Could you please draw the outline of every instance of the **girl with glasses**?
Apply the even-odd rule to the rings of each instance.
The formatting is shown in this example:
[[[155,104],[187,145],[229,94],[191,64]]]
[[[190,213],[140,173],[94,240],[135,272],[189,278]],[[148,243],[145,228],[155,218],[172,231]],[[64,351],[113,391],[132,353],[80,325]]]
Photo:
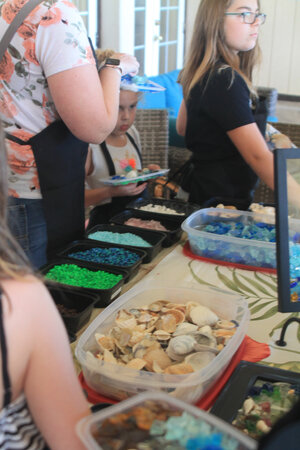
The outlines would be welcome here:
[[[258,97],[252,82],[252,72],[259,58],[258,36],[260,27],[265,21],[266,16],[260,12],[259,0],[202,0],[196,16],[192,40],[185,66],[179,75],[179,81],[182,85],[184,97],[177,120],[177,130],[179,134],[185,135],[187,148],[192,151],[192,157],[184,168],[181,181],[181,191],[189,201],[202,205],[216,197],[229,200],[239,208],[246,209],[251,202],[255,186],[259,176],[269,187],[274,188],[273,169],[273,157],[267,146],[264,138],[267,114],[267,107]]]

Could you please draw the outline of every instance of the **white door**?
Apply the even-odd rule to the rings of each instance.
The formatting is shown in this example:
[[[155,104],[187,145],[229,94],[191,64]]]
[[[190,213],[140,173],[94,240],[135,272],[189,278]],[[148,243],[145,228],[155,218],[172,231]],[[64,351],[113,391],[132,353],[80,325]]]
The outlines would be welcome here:
[[[141,64],[140,73],[144,73],[149,76],[153,76],[182,67],[183,62],[184,38],[185,0],[134,0],[134,37],[133,48],[134,54]]]

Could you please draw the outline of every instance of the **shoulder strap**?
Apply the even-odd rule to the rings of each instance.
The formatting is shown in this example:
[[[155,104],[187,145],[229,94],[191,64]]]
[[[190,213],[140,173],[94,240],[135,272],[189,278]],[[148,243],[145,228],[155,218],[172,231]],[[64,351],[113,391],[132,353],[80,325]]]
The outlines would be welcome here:
[[[15,33],[25,19],[35,7],[44,0],[29,0],[25,5],[18,13],[7,29],[2,38],[0,44],[0,61],[2,61],[3,56],[7,49]]]
[[[109,175],[112,176],[116,175],[115,167],[113,161],[109,152],[106,145],[105,141],[103,141],[100,145],[100,147],[101,149],[107,164],[109,172]]]
[[[141,166],[142,168],[142,156],[140,150],[137,145],[133,137],[127,132],[126,131],[126,135],[132,144],[135,148],[137,152],[140,159]]]
[[[5,336],[4,329],[4,323],[2,309],[2,293],[0,290],[0,342],[1,348],[2,370],[2,375],[4,391],[3,402],[3,407],[7,406],[11,401],[11,387],[10,380],[8,372],[7,349]]]

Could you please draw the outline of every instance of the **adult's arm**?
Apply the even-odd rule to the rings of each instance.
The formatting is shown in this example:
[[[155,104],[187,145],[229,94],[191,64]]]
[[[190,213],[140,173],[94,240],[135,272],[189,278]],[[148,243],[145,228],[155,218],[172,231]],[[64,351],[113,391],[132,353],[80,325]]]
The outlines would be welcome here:
[[[180,107],[176,121],[176,129],[178,134],[182,136],[185,136],[186,131],[187,117],[187,113],[186,106],[184,98],[181,103]]]
[[[117,121],[118,114],[120,81],[121,75],[119,70],[112,68],[103,68],[100,72],[99,77],[96,67],[89,64],[73,68],[49,76],[47,80],[54,103],[59,115],[73,134],[81,140],[92,143],[101,143],[113,130]],[[135,57],[125,54],[117,54],[113,56],[120,59],[123,75],[129,73],[136,74],[139,66]]]

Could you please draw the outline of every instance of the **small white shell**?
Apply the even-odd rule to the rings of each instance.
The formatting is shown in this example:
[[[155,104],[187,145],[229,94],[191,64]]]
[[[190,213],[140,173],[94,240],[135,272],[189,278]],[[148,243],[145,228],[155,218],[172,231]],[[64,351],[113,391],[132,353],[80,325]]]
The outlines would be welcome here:
[[[195,343],[196,343],[195,339],[192,336],[188,335],[181,335],[175,337],[170,340],[168,348],[170,348],[172,352],[178,355],[185,355],[193,351]]]
[[[206,307],[201,305],[198,305],[198,306],[191,309],[190,314],[189,313],[192,322],[197,325],[201,327],[207,325],[213,325],[218,321],[218,317],[213,311]]]
[[[214,353],[210,351],[206,351],[202,352],[196,352],[189,355],[184,359],[184,362],[191,365],[194,369],[195,371],[200,370],[204,367],[208,365],[215,357]]]
[[[176,329],[174,333],[173,332],[173,337],[183,335],[192,334],[192,333],[197,331],[198,327],[197,325],[191,323],[185,322],[178,324]]]

